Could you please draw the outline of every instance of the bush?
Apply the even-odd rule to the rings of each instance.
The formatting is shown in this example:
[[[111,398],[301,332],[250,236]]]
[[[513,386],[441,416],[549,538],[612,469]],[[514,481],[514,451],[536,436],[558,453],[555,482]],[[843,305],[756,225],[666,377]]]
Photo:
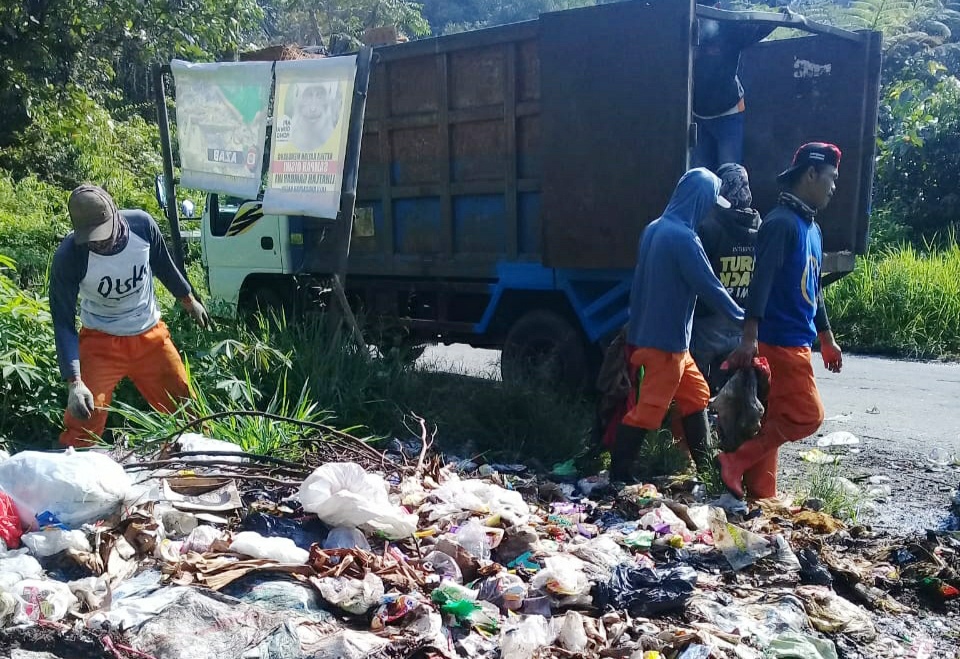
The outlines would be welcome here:
[[[827,301],[835,331],[842,345],[861,351],[920,358],[957,358],[960,354],[960,248],[951,236],[948,248],[923,251],[910,245],[902,246],[875,253],[861,260],[854,272],[827,289]]]
[[[28,287],[41,287],[45,282],[45,275],[53,253],[62,237],[70,230],[66,209],[67,192],[31,176],[15,181],[6,173],[0,171],[0,244],[4,253],[17,263],[16,275],[21,284]],[[8,276],[14,273],[8,271]]]

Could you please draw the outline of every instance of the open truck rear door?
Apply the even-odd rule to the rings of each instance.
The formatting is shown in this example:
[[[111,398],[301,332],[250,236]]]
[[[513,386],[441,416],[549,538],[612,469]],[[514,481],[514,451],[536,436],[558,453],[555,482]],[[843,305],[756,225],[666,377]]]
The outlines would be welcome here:
[[[547,266],[567,268],[633,268],[641,228],[660,214],[687,165],[690,125],[692,50],[694,27],[693,2],[626,2],[541,15],[539,29],[541,72],[543,169],[542,190],[543,261]]]
[[[778,192],[775,176],[788,165],[796,148],[805,142],[822,141],[838,144],[843,153],[836,193],[828,208],[821,213],[819,220],[824,236],[824,271],[835,276],[852,271],[856,254],[863,254],[867,246],[875,154],[881,62],[881,33],[862,31],[843,37],[828,34],[763,42],[743,52],[741,77],[746,92],[745,165],[750,173],[755,206],[763,213],[775,205]]]

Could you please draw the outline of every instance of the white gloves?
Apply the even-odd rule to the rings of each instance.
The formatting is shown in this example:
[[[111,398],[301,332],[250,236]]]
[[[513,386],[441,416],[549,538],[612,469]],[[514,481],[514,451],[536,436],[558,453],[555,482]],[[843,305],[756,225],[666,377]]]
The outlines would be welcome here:
[[[211,325],[211,319],[205,307],[192,295],[181,299],[181,304],[184,309],[194,320],[201,328],[208,329]]]
[[[89,419],[95,411],[95,403],[93,395],[90,390],[80,379],[68,383],[69,392],[67,408],[71,415],[78,419],[85,420]]]

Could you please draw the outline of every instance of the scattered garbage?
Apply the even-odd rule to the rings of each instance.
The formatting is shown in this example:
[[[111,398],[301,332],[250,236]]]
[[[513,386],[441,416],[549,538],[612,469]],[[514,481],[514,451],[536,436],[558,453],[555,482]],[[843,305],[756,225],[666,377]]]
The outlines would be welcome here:
[[[207,455],[194,455],[195,460],[199,462],[238,463],[244,462],[244,458],[240,456],[223,455],[221,454],[240,453],[244,452],[241,447],[232,443],[207,437],[197,433],[183,433],[176,442],[181,453],[206,453]]]
[[[683,478],[612,488],[606,475],[578,477],[568,463],[546,478],[511,465],[473,465],[470,478],[433,459],[411,463],[393,462],[420,450],[355,462],[270,463],[266,466],[205,436],[182,436],[179,451],[202,454],[185,469],[146,469],[131,455],[127,469],[143,472],[132,489],[121,465],[99,453],[97,473],[79,473],[76,453],[42,454],[25,462],[55,493],[23,492],[22,477],[3,471],[19,455],[0,463],[0,474],[15,486],[6,509],[0,496],[0,648],[13,633],[76,634],[92,640],[113,659],[376,657],[468,657],[472,659],[609,656],[636,659],[824,659],[907,656],[920,641],[892,634],[866,611],[907,612],[894,596],[913,592],[932,606],[957,606],[960,538],[933,532],[921,541],[858,551],[880,537],[861,527],[849,528],[823,512],[822,502],[764,502],[753,508],[729,495],[706,504],[702,483]],[[874,476],[856,485],[845,479],[835,484],[874,497],[891,483]],[[18,496],[25,496],[27,517],[21,520]],[[8,530],[32,529],[15,540]]]
[[[122,467],[108,456],[95,452],[79,452],[70,449],[61,453],[49,453],[30,451],[21,452],[0,463],[0,488],[13,502],[23,527],[32,530],[39,530],[38,516],[45,513],[57,523],[73,528],[107,517],[116,512],[131,489],[131,481]]]

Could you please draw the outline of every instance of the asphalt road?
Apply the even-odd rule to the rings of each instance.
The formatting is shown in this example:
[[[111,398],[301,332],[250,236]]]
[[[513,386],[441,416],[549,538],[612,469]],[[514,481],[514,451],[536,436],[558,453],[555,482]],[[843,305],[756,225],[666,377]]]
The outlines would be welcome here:
[[[892,497],[877,503],[879,524],[899,530],[919,530],[949,523],[946,512],[951,490],[960,483],[960,468],[935,464],[931,459],[960,458],[960,364],[929,363],[845,355],[843,373],[831,374],[815,361],[817,379],[826,410],[826,420],[818,437],[842,429],[859,437],[862,443],[843,457],[843,473],[854,479],[877,475],[888,476],[893,490]],[[499,352],[456,345],[431,347],[422,358],[439,369],[498,378]],[[798,459],[798,453],[816,445],[816,437],[785,447],[782,452],[781,481],[800,477],[807,466]]]

